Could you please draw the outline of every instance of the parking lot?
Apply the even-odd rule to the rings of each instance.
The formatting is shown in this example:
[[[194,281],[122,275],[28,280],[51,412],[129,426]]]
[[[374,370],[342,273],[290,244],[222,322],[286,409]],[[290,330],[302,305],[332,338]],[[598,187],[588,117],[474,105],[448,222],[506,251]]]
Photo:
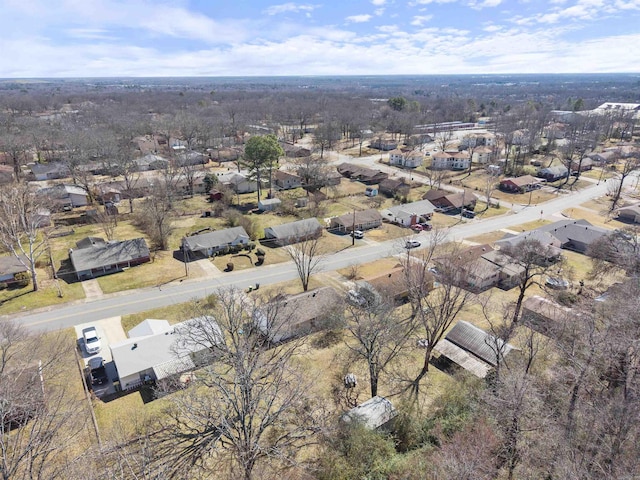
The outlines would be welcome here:
[[[86,370],[89,359],[97,357],[102,357],[104,361],[107,376],[108,380],[101,385],[94,385],[93,390],[95,395],[100,398],[115,393],[114,381],[118,379],[117,372],[111,356],[110,345],[125,340],[127,337],[121,325],[121,317],[117,316],[106,319],[98,320],[81,324],[75,326],[78,350],[83,361],[83,365]],[[83,330],[89,327],[95,327],[100,343],[100,351],[93,354],[89,354],[85,345],[83,334]],[[90,376],[88,381],[90,384]]]

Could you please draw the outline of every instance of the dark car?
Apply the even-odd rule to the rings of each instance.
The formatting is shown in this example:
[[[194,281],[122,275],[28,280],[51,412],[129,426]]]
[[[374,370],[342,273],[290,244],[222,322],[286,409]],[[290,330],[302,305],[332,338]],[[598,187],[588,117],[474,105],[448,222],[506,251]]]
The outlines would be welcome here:
[[[462,216],[466,218],[475,218],[476,215],[474,211],[464,209],[462,212]]]

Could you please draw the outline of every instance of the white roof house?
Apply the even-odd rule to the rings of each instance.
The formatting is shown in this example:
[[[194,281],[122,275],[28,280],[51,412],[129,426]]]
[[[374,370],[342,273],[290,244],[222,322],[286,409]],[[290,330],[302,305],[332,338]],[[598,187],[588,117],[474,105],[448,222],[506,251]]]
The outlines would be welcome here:
[[[427,220],[431,218],[436,208],[428,199],[415,202],[393,206],[380,212],[385,220],[405,226],[409,226],[420,221],[420,217],[421,217]]]
[[[191,319],[171,326],[167,320],[146,320],[128,332],[134,335],[126,340],[110,345],[112,357],[119,375],[122,390],[137,388],[147,380],[158,380],[197,368],[196,354],[209,349],[215,344],[223,340],[223,336],[221,330],[212,317],[207,316]],[[193,328],[196,323],[197,327]]]

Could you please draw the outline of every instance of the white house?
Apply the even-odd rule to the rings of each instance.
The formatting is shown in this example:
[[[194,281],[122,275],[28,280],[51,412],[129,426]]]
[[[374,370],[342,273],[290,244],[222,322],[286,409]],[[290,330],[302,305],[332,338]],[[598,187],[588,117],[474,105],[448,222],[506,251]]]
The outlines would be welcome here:
[[[247,193],[252,193],[258,190],[256,180],[250,180],[246,174],[235,172],[230,172],[217,175],[220,183],[232,189],[236,193],[242,194]]]
[[[269,199],[261,199],[258,203],[258,209],[261,211],[271,211],[275,210],[280,207],[282,203],[280,199],[276,198],[271,198]]]
[[[422,165],[424,160],[424,155],[419,151],[415,150],[404,152],[399,149],[393,149],[389,154],[389,164],[394,165],[401,166],[407,168],[416,168]]]
[[[422,200],[415,202],[394,206],[384,210],[381,213],[384,220],[404,226],[408,227],[421,221],[428,221],[432,216],[435,210],[435,206],[428,200]]]
[[[250,240],[249,236],[243,227],[239,226],[216,231],[188,236],[182,239],[182,247],[183,251],[201,255],[208,257],[213,255],[220,251],[227,251],[231,247],[247,245]]]
[[[128,339],[111,345],[112,358],[118,373],[121,388],[125,390],[134,389],[149,381],[156,381],[194,369],[208,360],[211,348],[223,340],[222,332],[213,317],[205,316],[188,320],[171,326],[168,321],[149,319],[130,330]]]
[[[487,164],[491,162],[493,154],[493,148],[486,146],[479,146],[473,150],[472,161],[479,164]]]
[[[466,152],[444,152],[440,151],[432,154],[432,168],[438,170],[464,170],[469,168],[470,164],[470,155]]]

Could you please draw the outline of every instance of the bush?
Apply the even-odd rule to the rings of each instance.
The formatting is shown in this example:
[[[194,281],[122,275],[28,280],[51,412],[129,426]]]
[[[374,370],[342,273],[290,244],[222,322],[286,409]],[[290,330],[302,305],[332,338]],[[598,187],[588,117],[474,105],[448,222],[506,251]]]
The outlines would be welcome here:
[[[15,273],[16,286],[21,287],[25,287],[29,285],[30,281],[30,276],[25,272],[21,272],[16,274]]]
[[[233,262],[228,262],[226,266],[226,270],[229,271],[233,271],[234,267],[234,266]]]
[[[0,291],[3,290],[7,289],[8,287],[7,283],[1,282],[0,283]]]

